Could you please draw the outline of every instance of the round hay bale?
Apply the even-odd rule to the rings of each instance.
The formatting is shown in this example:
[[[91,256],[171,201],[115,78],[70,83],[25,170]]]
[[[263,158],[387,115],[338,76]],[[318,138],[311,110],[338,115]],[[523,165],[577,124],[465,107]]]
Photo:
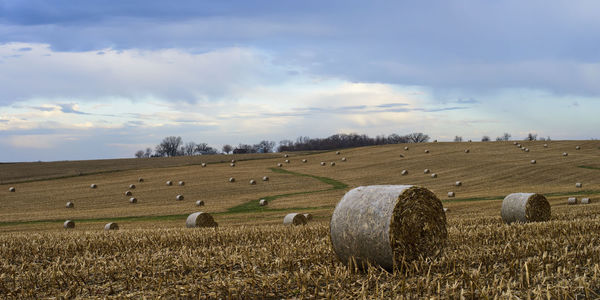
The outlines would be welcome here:
[[[282,167],[284,165],[282,163],[278,163],[277,165],[278,167]]]
[[[426,174],[430,173],[430,170],[429,169],[425,169],[424,172],[424,174]]]
[[[107,223],[104,227],[105,232],[106,231],[113,230],[118,230],[119,228],[118,224],[113,222],[109,222],[111,223]]]
[[[543,147],[546,148],[548,147],[548,144],[544,144]]]
[[[525,152],[529,152],[529,149],[527,148],[524,149]]]
[[[178,184],[180,186],[184,186],[185,184],[185,182],[183,181],[179,181]]]
[[[330,164],[332,167],[336,165],[335,162],[331,162]]]
[[[73,229],[75,226],[75,222],[71,220],[66,220],[63,224],[63,228],[68,229]]]
[[[269,177],[267,176],[263,176],[262,179],[264,181],[269,181]]]
[[[455,197],[455,193],[453,192],[448,192],[447,196],[450,197]]]
[[[346,157],[342,157],[341,161],[343,161],[343,162],[347,161]]]
[[[130,191],[126,191],[125,194],[125,196],[131,196],[132,194],[132,192]]]
[[[568,156],[568,153],[567,152],[563,152],[562,156]]]
[[[455,186],[462,186],[462,182],[460,181],[456,181],[455,184]]]
[[[515,145],[519,148],[521,148],[521,144],[518,143]]]
[[[236,161],[237,160],[233,159],[232,158],[231,163],[236,163]]]
[[[16,192],[16,191],[15,187],[9,187],[9,192]]]
[[[582,188],[582,183],[578,183],[580,182],[576,183],[575,187],[576,185],[576,188]]]
[[[441,201],[430,191],[425,188],[408,185],[381,185],[379,186],[363,186],[353,189],[346,193],[336,207],[331,218],[330,229],[330,235],[333,248],[337,256],[343,263],[348,264],[354,261],[358,267],[364,267],[367,262],[391,270],[403,260],[410,261],[421,256],[430,256],[437,255],[445,245],[447,240],[446,218]]]
[[[186,220],[186,228],[205,227],[217,227],[218,225],[210,214],[203,212],[196,212],[189,215]]]
[[[400,157],[403,158],[404,158],[404,155],[403,154],[399,154]]]
[[[324,162],[320,162],[321,167],[322,166],[325,166],[327,164]]]
[[[445,213],[450,209],[447,208],[443,208],[444,213]]]
[[[299,213],[290,213],[285,216],[283,222],[284,225],[293,225],[295,226],[300,225],[304,225],[308,222],[307,221],[304,215]]]
[[[581,200],[581,204],[589,204],[591,203],[591,199],[589,198],[582,198]]]
[[[288,158],[290,156],[288,154],[284,154],[284,158]]]
[[[567,200],[567,204],[569,205],[573,205],[577,204],[577,198],[575,197],[569,197]]]
[[[67,202],[66,204],[66,208],[74,208],[74,203],[72,202]]]
[[[234,181],[235,183],[235,178],[234,177],[230,177],[229,180],[229,182],[233,183]]]
[[[342,152],[338,151],[337,150],[336,155],[340,155],[341,153]]]
[[[536,164],[536,160],[531,160],[530,163],[532,164]]]
[[[144,182],[144,180],[141,176],[139,179],[138,177],[138,182]]]
[[[581,148],[579,145],[575,147],[576,150],[580,150]]]
[[[436,139],[432,141],[435,143],[437,143],[439,141]]]
[[[198,200],[195,202],[196,206],[204,206],[205,204],[203,200]]]
[[[437,174],[436,173],[432,173],[431,176],[433,178],[437,178]]]
[[[471,151],[469,149],[465,149],[464,151],[465,153],[469,153]]]
[[[130,203],[132,204],[136,204],[137,202],[137,198],[133,197],[132,196],[129,200]]]
[[[313,218],[312,214],[308,213],[304,213],[306,214],[303,214],[305,218],[307,221],[311,221]]]
[[[235,163],[230,163],[230,167],[235,167]]]
[[[176,200],[180,201],[184,200],[184,196],[182,195],[177,195],[176,198]]]
[[[172,186],[172,181],[166,181],[166,185],[168,186]]]
[[[250,185],[256,185],[256,181],[253,179],[252,178],[249,182]]]
[[[206,167],[206,163],[201,163],[201,167],[204,167],[202,168]]]
[[[517,142],[515,141],[514,140],[513,145],[517,145]]]
[[[304,163],[307,163],[307,159],[302,159],[303,164]]]
[[[90,188],[94,189],[98,187],[97,186],[96,184],[92,184],[91,183]]]
[[[427,153],[431,152],[430,151],[426,149],[424,152]]]
[[[503,221],[508,224],[515,222],[529,222],[546,221],[550,219],[551,213],[550,205],[546,198],[543,195],[534,193],[514,193],[506,196],[502,202],[501,215]]]
[[[137,187],[133,184],[130,184],[129,187],[130,189],[134,189]]]
[[[401,173],[401,175],[406,176],[404,175],[408,175],[408,171],[406,170],[402,170]]]
[[[264,206],[268,205],[268,201],[265,199],[260,199],[259,202],[259,206]]]
[[[286,158],[285,163],[290,163],[290,161],[291,160],[287,159]]]
[[[410,147],[406,146],[405,145],[404,150],[409,150],[409,148]]]

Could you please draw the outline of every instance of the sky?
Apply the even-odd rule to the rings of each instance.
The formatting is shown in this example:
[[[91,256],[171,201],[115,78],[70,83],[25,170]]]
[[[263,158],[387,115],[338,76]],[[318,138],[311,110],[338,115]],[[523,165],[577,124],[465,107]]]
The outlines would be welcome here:
[[[137,150],[156,146],[165,136],[181,136],[184,142],[206,143],[220,149],[223,144],[256,143],[262,140],[294,139],[299,136],[324,137],[338,133],[364,133],[370,136],[422,132],[440,141],[452,141],[455,135],[474,140],[510,133],[514,139],[524,139],[529,132],[555,140],[600,138],[600,2],[596,1],[294,1],[200,1],[94,0],[86,1],[0,0],[0,162],[96,159],[132,157]]]

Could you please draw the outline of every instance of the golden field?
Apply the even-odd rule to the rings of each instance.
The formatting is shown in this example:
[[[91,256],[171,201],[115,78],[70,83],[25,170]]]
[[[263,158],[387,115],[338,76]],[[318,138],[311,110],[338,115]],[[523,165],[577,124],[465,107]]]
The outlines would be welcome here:
[[[289,153],[290,164],[280,154],[236,156],[236,167],[229,166],[230,155],[167,159],[149,159],[78,162],[84,174],[62,173],[71,162],[39,163],[40,174],[28,164],[0,164],[3,182],[12,182],[0,185],[0,238],[1,248],[0,293],[10,298],[71,297],[101,297],[266,298],[434,298],[438,299],[473,298],[600,298],[600,208],[600,142],[595,141],[520,142],[531,151],[525,153],[510,142],[432,143],[367,147],[315,153]],[[393,274],[374,268],[363,273],[349,269],[336,260],[329,241],[328,222],[335,205],[347,190],[358,186],[377,184],[416,184],[432,190],[447,206],[449,245],[440,257],[410,262]],[[506,225],[499,219],[502,197],[512,192],[535,192],[545,194],[552,204],[552,220],[544,223]],[[185,229],[185,217],[195,211],[209,211],[220,225],[215,229]],[[279,224],[287,212],[309,212],[316,216],[309,226],[290,228]],[[592,205],[566,206],[567,196],[592,197]],[[139,202],[131,205],[124,194],[130,184],[136,185],[132,192]],[[103,232],[103,225],[111,221],[119,223],[120,231]],[[61,223],[68,218],[76,221],[75,230],[64,230]],[[258,198],[271,199],[267,208],[258,207]],[[437,174],[437,179],[423,173],[426,168]],[[195,200],[204,200],[207,206],[195,207]],[[75,202],[75,209],[64,208],[67,201]],[[174,199],[179,193],[186,197],[182,202]],[[446,197],[451,190],[457,194],[455,198]],[[583,182],[583,188],[575,188],[575,182]],[[17,188],[15,193],[7,192],[10,186]],[[399,174],[404,168],[410,173],[405,176]],[[249,185],[249,179],[257,180],[257,185]],[[173,186],[166,186],[166,180],[173,180]],[[262,176],[269,176],[270,181],[262,182]],[[459,187],[453,185],[460,180],[464,184]],[[200,162],[210,162],[204,169]]]

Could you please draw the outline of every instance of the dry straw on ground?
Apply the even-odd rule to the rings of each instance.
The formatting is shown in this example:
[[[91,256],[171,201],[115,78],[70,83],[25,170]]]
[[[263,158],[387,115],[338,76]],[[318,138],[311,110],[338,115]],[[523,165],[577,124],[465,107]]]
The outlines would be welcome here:
[[[217,227],[218,225],[210,214],[203,212],[196,212],[189,215],[186,220],[186,228],[203,227]]]
[[[63,228],[67,229],[71,229],[75,227],[75,225],[74,221],[70,220],[66,220],[63,224]]]
[[[260,199],[259,202],[259,206],[264,206],[268,205],[268,201],[265,199]]]
[[[130,203],[132,204],[136,204],[137,202],[137,198],[133,197],[132,196],[129,200]]]
[[[307,221],[304,215],[299,213],[290,213],[285,216],[283,222],[284,225],[295,225],[293,226],[299,225],[303,225],[307,224]]]
[[[67,202],[66,204],[66,208],[74,208],[74,203],[72,202]]]
[[[203,200],[198,200],[195,202],[196,206],[204,206],[205,204]]]
[[[515,222],[529,222],[546,221],[550,219],[551,213],[550,205],[546,198],[543,195],[534,193],[513,193],[506,196],[502,202],[501,215],[503,221],[508,224]]]
[[[179,201],[184,200],[184,196],[182,195],[177,195],[176,197],[176,201],[177,200]]]
[[[573,205],[577,204],[577,198],[575,197],[569,197],[567,200],[567,204],[569,205]]]
[[[331,218],[330,229],[332,246],[339,259],[345,264],[355,263],[359,267],[368,263],[378,265],[388,270],[399,267],[402,260],[409,261],[421,257],[438,255],[445,245],[448,235],[446,227],[446,219],[441,201],[430,191],[425,188],[408,185],[384,185],[382,186],[361,186],[346,193],[336,207]]]
[[[104,227],[105,232],[106,231],[113,230],[118,230],[119,228],[118,224],[114,222],[109,222],[111,223],[107,223]]]

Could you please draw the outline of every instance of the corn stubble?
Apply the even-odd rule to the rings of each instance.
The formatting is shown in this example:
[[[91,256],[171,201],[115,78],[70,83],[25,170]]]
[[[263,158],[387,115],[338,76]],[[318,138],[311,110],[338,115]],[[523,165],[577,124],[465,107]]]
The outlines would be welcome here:
[[[324,222],[300,227],[266,226],[190,229],[151,229],[121,230],[108,235],[100,231],[59,231],[34,234],[18,233],[0,235],[0,294],[7,298],[82,297],[136,298],[145,297],[266,298],[339,298],[374,297],[407,299],[436,297],[443,298],[482,298],[507,297],[555,299],[572,298],[578,295],[591,299],[600,297],[600,241],[595,237],[600,229],[600,215],[584,212],[578,214],[579,222],[570,221],[574,216],[564,214],[557,216],[550,222],[504,225],[499,217],[455,218],[448,227],[448,245],[439,257],[431,259],[419,259],[401,263],[392,273],[372,266],[363,271],[347,267],[336,258],[330,244],[328,224]]]

